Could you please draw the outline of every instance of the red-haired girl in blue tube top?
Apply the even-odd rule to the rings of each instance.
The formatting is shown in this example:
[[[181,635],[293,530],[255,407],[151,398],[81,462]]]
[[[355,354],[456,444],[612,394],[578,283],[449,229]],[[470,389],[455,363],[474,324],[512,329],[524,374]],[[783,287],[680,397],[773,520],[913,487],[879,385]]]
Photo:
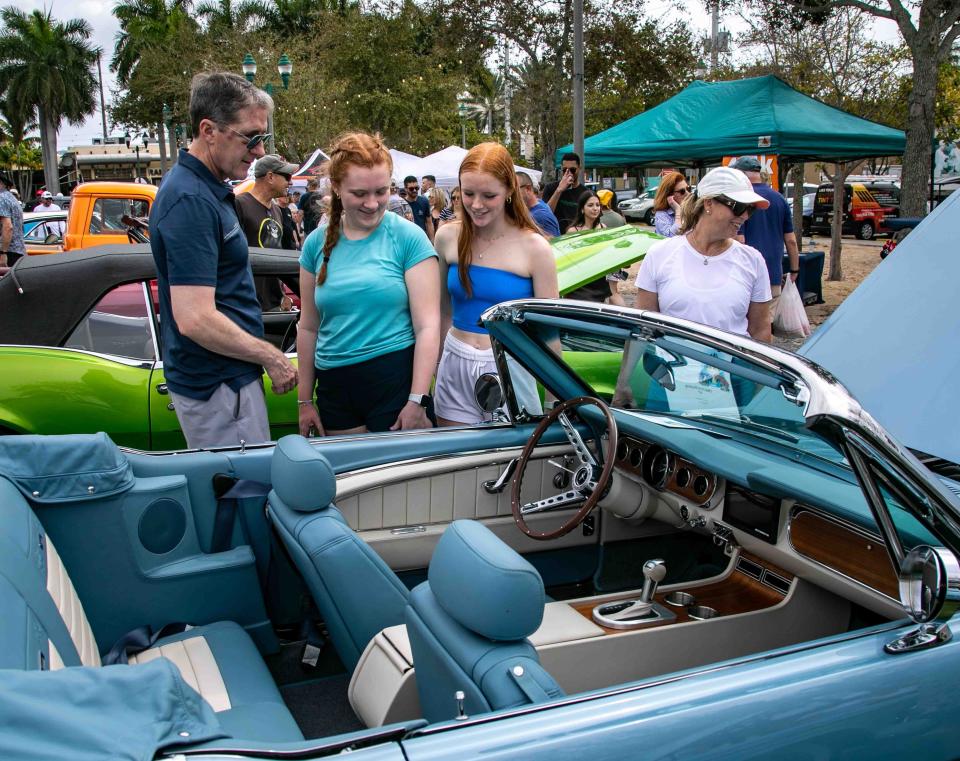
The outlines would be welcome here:
[[[460,167],[459,175],[463,217],[460,223],[444,225],[437,233],[435,244],[440,259],[442,331],[446,336],[437,373],[434,400],[438,422],[442,425],[475,424],[484,420],[486,416],[474,400],[474,382],[484,372],[497,372],[488,332],[478,324],[479,315],[489,306],[512,299],[525,297],[558,298],[558,288],[555,258],[549,245],[530,216],[520,194],[511,156],[503,146],[490,142],[477,145],[469,151]],[[510,376],[516,391],[522,372],[519,367]],[[539,404],[534,393],[527,394],[529,405]]]

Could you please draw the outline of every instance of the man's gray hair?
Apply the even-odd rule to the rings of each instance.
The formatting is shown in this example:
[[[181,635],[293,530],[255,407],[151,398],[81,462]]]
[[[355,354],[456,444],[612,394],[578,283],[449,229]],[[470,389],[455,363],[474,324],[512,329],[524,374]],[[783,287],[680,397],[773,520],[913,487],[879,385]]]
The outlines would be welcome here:
[[[530,183],[532,189],[535,194],[538,194],[540,189],[538,184],[530,175],[525,172],[516,172],[518,178],[522,177],[527,179]]]
[[[240,112],[252,106],[266,109],[271,113],[275,106],[270,95],[255,86],[240,75],[226,72],[201,72],[193,77],[191,84],[189,109],[192,129],[194,136],[199,135],[200,123],[204,118],[220,125],[229,125],[237,122]]]

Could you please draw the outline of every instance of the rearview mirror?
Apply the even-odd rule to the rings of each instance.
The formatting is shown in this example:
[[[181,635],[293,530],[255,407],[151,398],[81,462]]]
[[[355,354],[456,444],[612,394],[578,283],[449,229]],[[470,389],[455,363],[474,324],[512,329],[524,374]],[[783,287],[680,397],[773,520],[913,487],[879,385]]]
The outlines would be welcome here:
[[[947,600],[950,587],[951,575],[948,569],[948,561],[956,567],[956,560],[945,550],[941,550],[925,545],[921,545],[912,549],[904,558],[899,575],[900,598],[905,610],[916,623],[926,623],[937,617]],[[950,555],[946,559],[944,553]]]
[[[56,244],[61,242],[61,236],[55,233],[48,233],[45,237],[43,242],[45,245],[49,245]]]
[[[646,373],[663,388],[670,391],[674,391],[676,387],[675,379],[670,362],[654,353],[647,351],[643,357],[643,367]]]

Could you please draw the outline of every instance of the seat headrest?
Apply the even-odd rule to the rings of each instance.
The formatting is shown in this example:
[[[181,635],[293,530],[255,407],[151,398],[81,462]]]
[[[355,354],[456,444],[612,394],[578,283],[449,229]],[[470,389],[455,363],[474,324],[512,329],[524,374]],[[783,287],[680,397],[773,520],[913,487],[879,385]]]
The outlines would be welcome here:
[[[536,569],[479,522],[458,519],[448,527],[438,543],[429,566],[428,579],[431,591],[445,612],[466,628],[489,639],[498,641],[523,639],[536,631],[542,621],[545,599],[543,582]]]
[[[310,512],[326,508],[333,502],[336,494],[336,478],[332,467],[327,459],[321,454],[301,435],[289,435],[279,439],[275,447],[271,464],[271,481],[273,489],[281,500],[292,509],[303,512]]]

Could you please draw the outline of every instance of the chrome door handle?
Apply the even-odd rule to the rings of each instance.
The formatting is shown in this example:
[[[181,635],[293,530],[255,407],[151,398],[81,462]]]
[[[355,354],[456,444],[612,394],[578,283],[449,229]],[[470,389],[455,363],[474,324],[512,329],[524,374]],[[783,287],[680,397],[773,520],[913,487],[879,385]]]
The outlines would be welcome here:
[[[505,489],[511,478],[518,464],[519,458],[515,458],[508,462],[504,470],[497,479],[484,481],[482,484],[483,489],[489,494],[499,494]]]
[[[169,391],[168,392],[168,387],[166,383],[160,383],[156,385],[156,392],[162,395],[168,395]]]

